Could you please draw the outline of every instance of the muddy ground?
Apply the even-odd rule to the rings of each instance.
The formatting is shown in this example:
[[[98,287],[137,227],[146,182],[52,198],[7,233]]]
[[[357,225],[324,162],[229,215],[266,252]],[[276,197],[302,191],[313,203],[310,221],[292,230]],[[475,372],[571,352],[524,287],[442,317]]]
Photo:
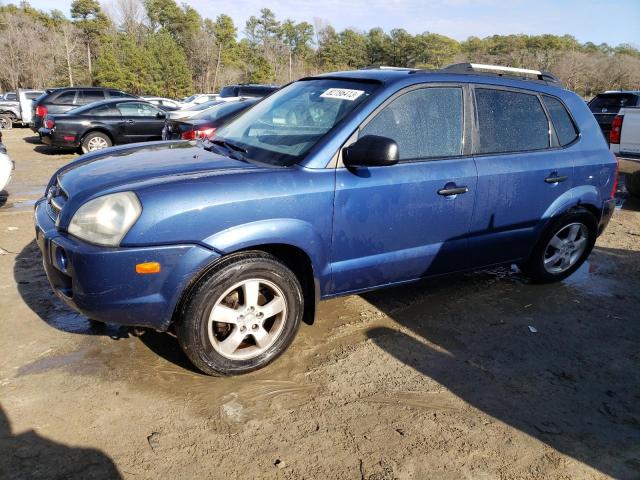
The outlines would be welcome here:
[[[209,378],[194,371],[171,335],[149,332],[136,335],[124,328],[94,325],[61,304],[48,287],[33,238],[32,206],[54,170],[75,157],[35,145],[30,130],[16,129],[5,134],[5,142],[17,168],[0,213],[0,478],[216,478],[347,479],[640,478],[640,201],[625,200],[588,261],[575,275],[559,285],[533,286],[508,269],[462,275],[322,303],[314,326],[303,325],[293,346],[277,362],[263,370],[237,378]],[[635,165],[622,164],[623,172]]]

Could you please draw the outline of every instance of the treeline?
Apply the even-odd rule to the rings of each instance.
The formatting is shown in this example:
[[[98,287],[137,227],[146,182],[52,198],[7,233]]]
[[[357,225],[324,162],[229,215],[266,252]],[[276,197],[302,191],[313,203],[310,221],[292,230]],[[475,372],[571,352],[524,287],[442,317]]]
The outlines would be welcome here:
[[[34,9],[25,2],[0,6],[0,86],[1,90],[14,90],[20,87],[38,88],[67,85],[97,85],[115,87],[134,93],[179,97],[195,92],[214,92],[225,84],[238,82],[283,83],[314,73],[380,64],[406,67],[439,68],[451,63],[469,61],[548,70],[560,77],[567,87],[586,97],[608,89],[640,89],[640,50],[628,44],[613,46],[605,44],[581,43],[569,35],[497,35],[485,38],[471,37],[461,42],[443,35],[428,32],[413,35],[400,28],[387,32],[377,27],[366,32],[349,29],[337,31],[325,22],[315,19],[313,23],[280,20],[266,7],[247,21],[240,31],[231,17],[223,14],[214,19],[204,18],[187,4],[178,5],[174,0],[116,0],[104,7],[96,0],[74,0],[68,16],[57,10],[47,13]]]

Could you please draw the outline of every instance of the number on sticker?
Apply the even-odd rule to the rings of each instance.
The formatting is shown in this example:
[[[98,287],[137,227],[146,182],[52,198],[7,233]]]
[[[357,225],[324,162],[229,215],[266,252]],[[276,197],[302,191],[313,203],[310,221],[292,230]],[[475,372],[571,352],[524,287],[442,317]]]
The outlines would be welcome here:
[[[350,89],[334,88],[330,88],[320,95],[320,97],[325,98],[339,99],[344,100],[353,101],[360,97],[365,91],[359,90]]]

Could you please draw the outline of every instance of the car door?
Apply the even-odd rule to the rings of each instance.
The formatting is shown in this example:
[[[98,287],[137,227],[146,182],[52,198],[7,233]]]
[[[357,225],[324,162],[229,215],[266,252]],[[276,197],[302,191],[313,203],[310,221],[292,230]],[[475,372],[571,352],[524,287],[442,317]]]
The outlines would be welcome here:
[[[166,116],[161,110],[147,103],[141,102],[123,102],[116,105],[122,116],[123,134],[126,138],[128,142],[137,142],[160,139]]]
[[[535,93],[487,86],[476,86],[474,90],[475,106],[476,161],[478,173],[477,197],[470,239],[474,266],[483,266],[521,259],[528,255],[537,237],[538,228],[552,206],[573,184],[573,165],[572,154],[559,146],[557,136],[543,106],[542,98]]]
[[[464,256],[473,209],[476,183],[476,168],[465,139],[470,133],[470,119],[464,119],[470,91],[459,85],[440,85],[408,89],[396,94],[364,122],[357,133],[358,137],[373,135],[389,137],[398,144],[400,161],[392,166],[353,169],[341,168],[336,169],[336,186],[332,251],[333,288],[336,293],[360,290],[465,268]],[[454,188],[459,188],[459,194],[446,194]]]

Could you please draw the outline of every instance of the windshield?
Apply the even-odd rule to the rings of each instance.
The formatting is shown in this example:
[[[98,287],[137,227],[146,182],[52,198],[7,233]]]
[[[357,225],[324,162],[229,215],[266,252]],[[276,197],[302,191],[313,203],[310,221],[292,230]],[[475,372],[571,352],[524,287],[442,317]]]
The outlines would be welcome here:
[[[314,79],[294,83],[266,98],[226,126],[218,130],[215,138],[232,144],[244,150],[248,159],[281,166],[287,166],[299,162],[315,144],[347,115],[370,96],[378,86],[377,84],[333,79]]]
[[[241,110],[247,108],[255,102],[251,101],[239,101],[237,102],[232,102],[220,104],[208,108],[200,113],[194,115],[193,119],[204,119],[213,121]]]

